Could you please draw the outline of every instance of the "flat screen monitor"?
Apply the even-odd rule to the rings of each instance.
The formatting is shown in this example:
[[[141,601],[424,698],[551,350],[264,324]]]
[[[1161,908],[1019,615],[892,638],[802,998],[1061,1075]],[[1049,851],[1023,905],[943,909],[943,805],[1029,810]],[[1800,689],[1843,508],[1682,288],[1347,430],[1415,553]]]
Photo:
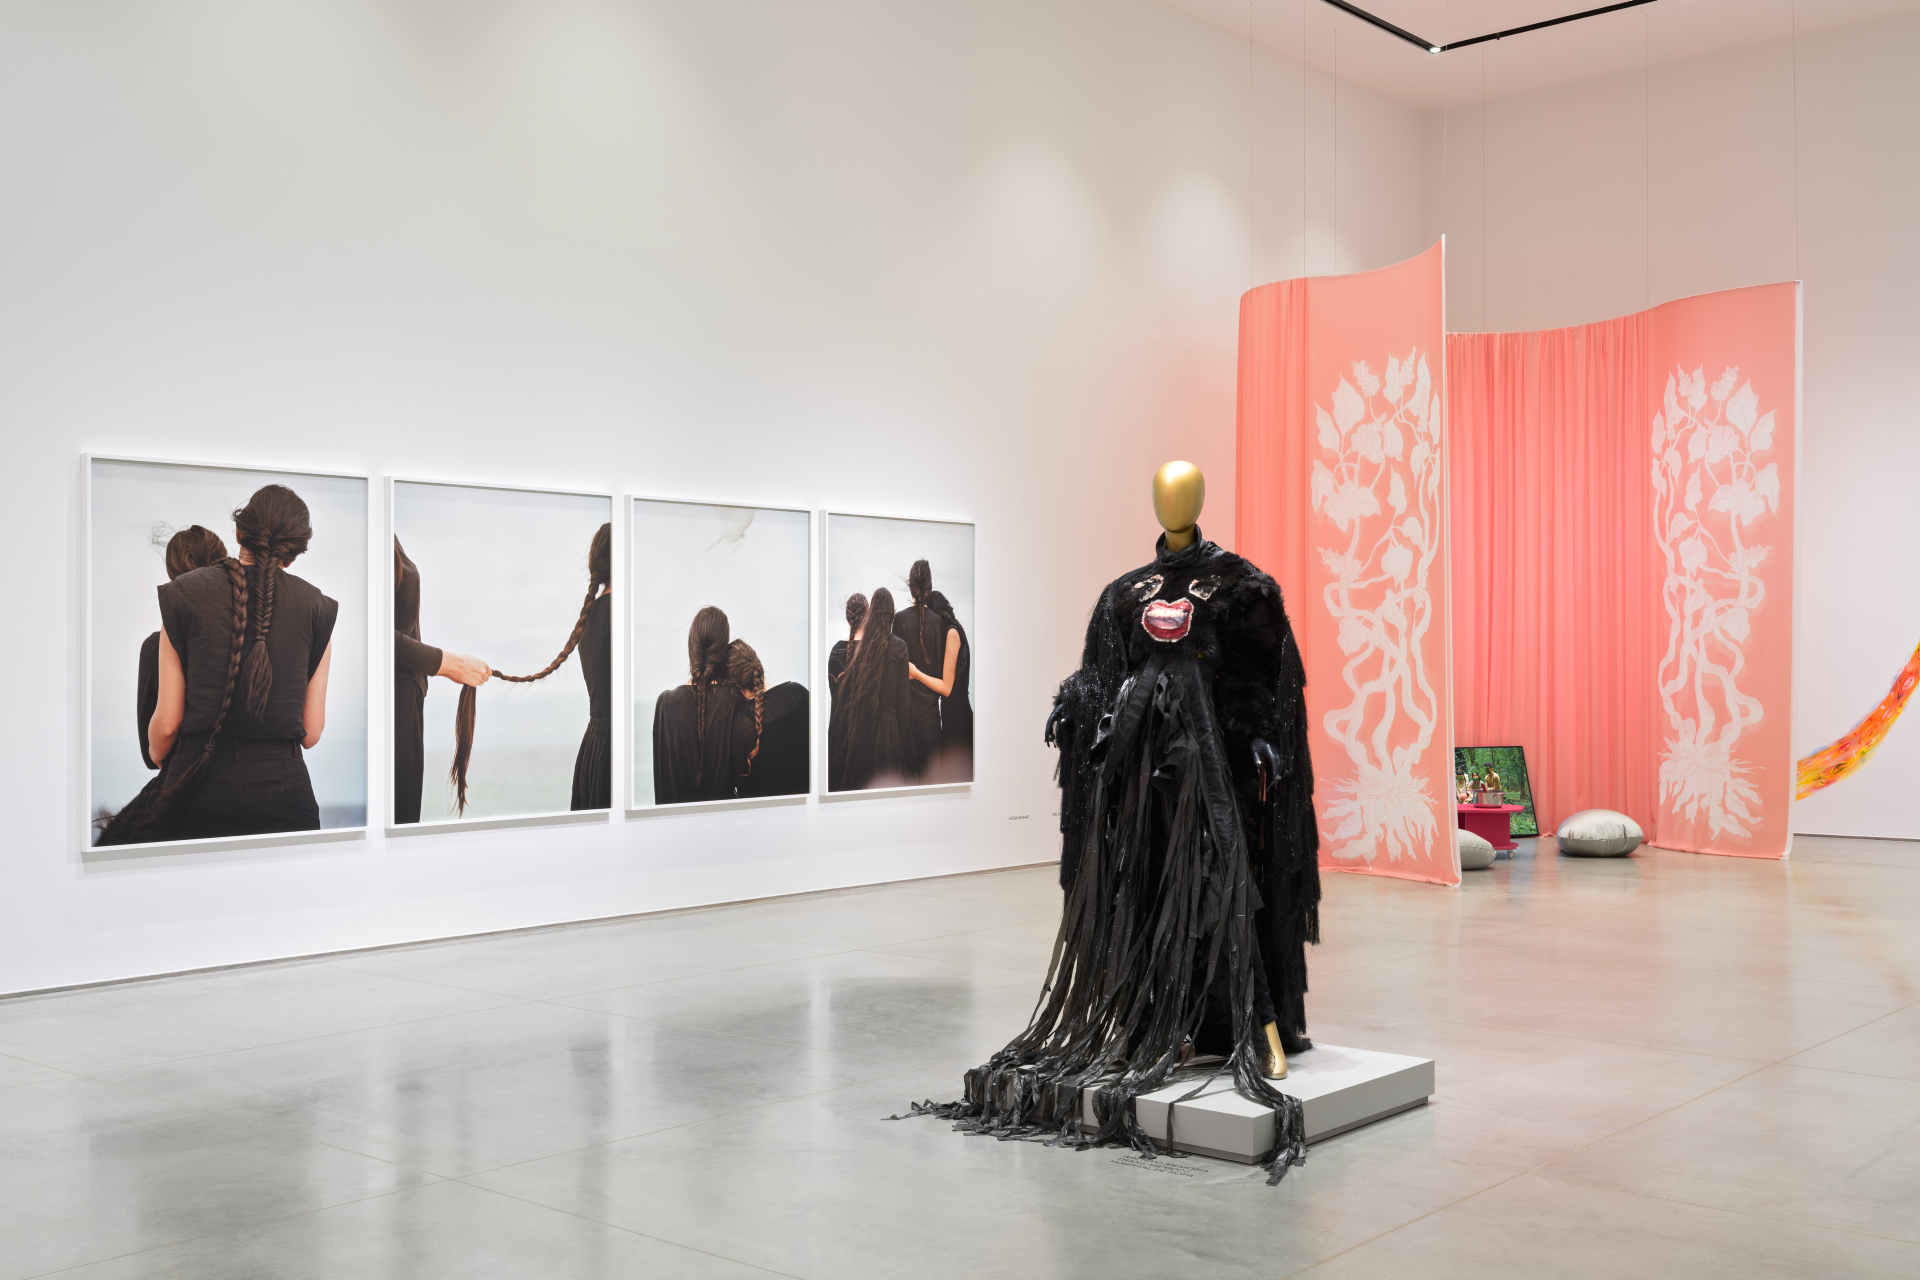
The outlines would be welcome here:
[[[1523,747],[1515,746],[1494,746],[1490,747],[1458,747],[1455,751],[1455,774],[1481,775],[1489,766],[1498,773],[1509,804],[1523,805],[1525,810],[1510,816],[1510,833],[1516,837],[1533,837],[1539,834]]]

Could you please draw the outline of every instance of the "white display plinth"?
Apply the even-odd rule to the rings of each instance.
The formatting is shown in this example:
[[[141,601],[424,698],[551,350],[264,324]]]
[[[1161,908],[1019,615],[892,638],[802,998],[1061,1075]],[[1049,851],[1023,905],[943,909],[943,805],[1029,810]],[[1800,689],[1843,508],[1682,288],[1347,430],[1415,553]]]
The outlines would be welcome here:
[[[1430,1059],[1321,1044],[1314,1049],[1289,1057],[1289,1077],[1273,1083],[1278,1090],[1301,1100],[1308,1144],[1425,1103],[1434,1090],[1434,1062]],[[1251,1163],[1266,1158],[1276,1146],[1273,1110],[1238,1096],[1229,1077],[1221,1076],[1203,1094],[1174,1107],[1174,1150]],[[1190,1080],[1138,1097],[1135,1112],[1143,1130],[1159,1144],[1166,1146],[1168,1111],[1194,1084]],[[1083,1127],[1093,1127],[1092,1090],[1083,1091]]]

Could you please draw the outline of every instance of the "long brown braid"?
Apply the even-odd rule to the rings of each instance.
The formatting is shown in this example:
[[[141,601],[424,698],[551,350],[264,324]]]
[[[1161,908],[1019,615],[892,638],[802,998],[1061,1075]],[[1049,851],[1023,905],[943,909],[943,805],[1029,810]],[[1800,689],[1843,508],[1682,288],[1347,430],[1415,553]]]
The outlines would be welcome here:
[[[895,609],[893,596],[888,588],[880,587],[872,594],[861,640],[852,648],[844,678],[843,692],[850,714],[860,714],[869,709],[877,709],[887,652],[892,640]]]
[[[755,741],[742,776],[750,775],[752,766],[760,749],[763,730],[763,715],[766,690],[764,670],[755,650],[744,640],[734,640],[729,646],[723,686],[751,698],[754,714]]]
[[[944,664],[944,627],[928,606],[930,597],[934,595],[929,561],[922,559],[914,562],[907,576],[908,587],[914,606],[922,608],[918,621],[922,654],[930,663]],[[940,671],[931,671],[926,673],[940,679]],[[929,628],[933,628],[933,634],[929,636]]]
[[[849,629],[847,662],[833,678],[836,683],[843,681],[852,664],[853,653],[856,643],[855,636],[860,630],[869,610],[868,597],[862,593],[855,592],[848,597],[845,606],[845,616]]]
[[[594,604],[603,590],[610,590],[611,561],[611,526],[609,521],[598,528],[591,541],[588,560],[589,581],[582,607],[575,624],[559,654],[543,669],[531,675],[510,675],[490,668],[491,677],[515,683],[528,683],[541,680],[560,668],[574,652],[586,631]],[[468,795],[468,771],[472,753],[477,712],[477,690],[474,686],[462,685],[455,717],[455,749],[448,777],[456,789],[457,813],[463,817]]]
[[[705,744],[707,721],[707,701],[709,686],[724,676],[729,648],[730,622],[725,612],[710,604],[697,611],[689,630],[688,643],[690,682],[695,692],[696,714],[696,784],[704,782]]]
[[[588,625],[592,608],[602,588],[610,587],[611,522],[601,525],[593,537],[589,553],[589,582],[582,608],[573,629],[556,658],[540,671],[531,675],[516,676],[493,670],[492,677],[512,682],[523,683],[541,680],[564,664],[577,647]]]
[[[100,841],[102,845],[131,844],[166,838],[179,807],[203,779],[228,716],[241,669],[248,628],[249,584],[245,567],[237,559],[226,558],[217,562],[227,573],[232,593],[231,646],[220,708],[203,749],[191,762],[180,766],[177,751],[163,764],[176,767],[165,769],[159,787],[150,787],[106,821]]]
[[[258,601],[254,610],[253,646],[245,661],[245,704],[249,714],[259,719],[265,715],[274,677],[267,642],[272,622],[276,584],[284,566],[305,552],[312,535],[308,506],[290,489],[280,485],[268,485],[257,491],[246,506],[232,513],[239,545],[251,554],[252,590]]]

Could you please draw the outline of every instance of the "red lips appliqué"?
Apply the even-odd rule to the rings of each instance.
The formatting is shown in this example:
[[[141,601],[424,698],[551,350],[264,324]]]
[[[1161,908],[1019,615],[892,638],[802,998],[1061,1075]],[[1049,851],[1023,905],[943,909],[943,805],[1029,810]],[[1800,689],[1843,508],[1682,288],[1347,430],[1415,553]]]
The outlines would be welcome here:
[[[1192,624],[1193,603],[1185,598],[1173,601],[1152,601],[1146,606],[1141,618],[1143,628],[1157,641],[1174,642],[1184,638],[1188,633]]]

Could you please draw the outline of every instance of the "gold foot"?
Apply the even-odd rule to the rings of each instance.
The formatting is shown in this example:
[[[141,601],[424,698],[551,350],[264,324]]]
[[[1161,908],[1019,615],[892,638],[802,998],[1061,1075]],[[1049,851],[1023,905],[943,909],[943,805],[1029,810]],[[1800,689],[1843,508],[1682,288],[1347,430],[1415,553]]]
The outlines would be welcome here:
[[[1285,1079],[1288,1073],[1288,1066],[1276,1022],[1267,1022],[1264,1026],[1268,1047],[1265,1075],[1271,1079]]]

